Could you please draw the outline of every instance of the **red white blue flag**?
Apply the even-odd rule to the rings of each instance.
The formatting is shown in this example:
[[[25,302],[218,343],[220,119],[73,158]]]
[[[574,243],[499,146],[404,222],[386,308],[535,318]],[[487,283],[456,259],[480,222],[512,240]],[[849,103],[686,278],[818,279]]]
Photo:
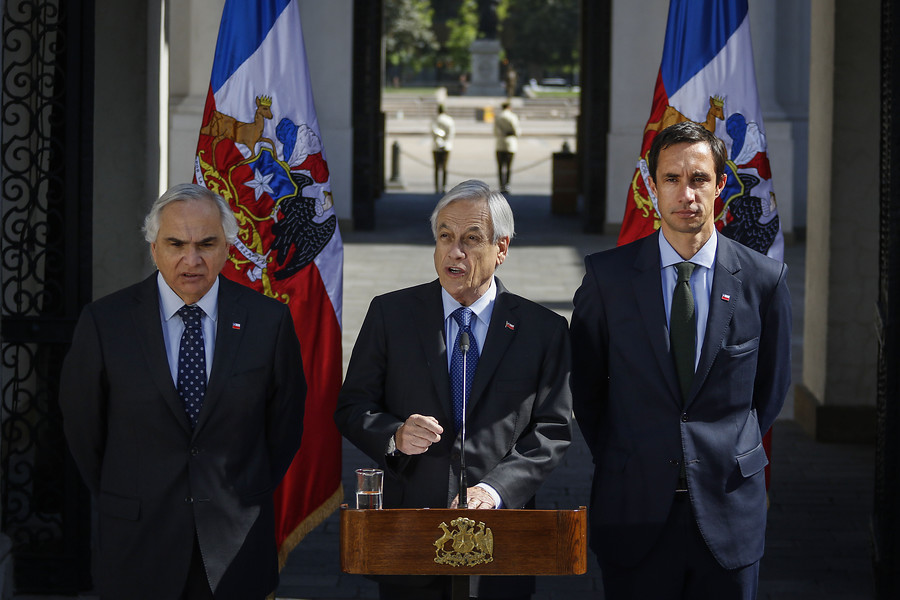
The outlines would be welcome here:
[[[647,183],[649,175],[646,159],[651,143],[659,131],[672,124],[688,120],[701,124],[724,141],[728,151],[726,186],[716,203],[716,226],[723,234],[773,258],[783,261],[784,241],[777,210],[768,156],[765,132],[757,93],[747,0],[671,0],[662,59],[655,89],[650,118],[645,128],[640,156],[630,187],[618,243],[623,244],[640,238],[660,228],[655,199]]]
[[[336,509],[343,497],[341,485],[341,439],[332,418],[342,377],[341,325],[343,248],[335,214],[328,167],[313,100],[298,5],[294,0],[226,0],[223,12],[195,160],[195,180],[229,201],[241,229],[222,274],[227,277],[289,305],[301,345],[308,392],[301,448],[275,495],[276,531],[281,565],[298,541]]]

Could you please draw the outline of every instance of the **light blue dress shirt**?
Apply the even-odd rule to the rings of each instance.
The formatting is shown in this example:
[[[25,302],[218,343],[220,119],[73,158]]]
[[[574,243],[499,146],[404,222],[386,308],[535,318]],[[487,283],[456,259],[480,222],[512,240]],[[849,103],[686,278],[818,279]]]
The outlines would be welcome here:
[[[483,350],[497,292],[495,280],[492,276],[490,287],[484,295],[468,307],[473,311],[474,318],[470,323],[470,329],[478,345],[479,355]],[[463,306],[451,296],[443,287],[441,291],[443,304],[445,332],[447,343],[447,357],[448,373],[452,359],[453,345],[456,341],[456,337],[459,331],[459,326],[454,318],[452,318],[452,312]],[[478,483],[476,487],[480,487],[488,492],[494,501],[496,509],[502,508],[502,500],[495,488],[483,483]]]
[[[495,280],[492,277],[490,286],[485,294],[468,307],[473,311],[475,319],[470,322],[470,329],[478,345],[479,355],[483,349],[497,291]],[[462,306],[442,287],[442,298],[444,314],[445,333],[448,347],[447,356],[448,372],[452,358],[452,347],[456,340],[459,330],[459,325],[452,316],[453,312]]]
[[[160,302],[160,314],[167,357],[172,377],[177,389],[178,357],[181,339],[184,329],[184,324],[177,312],[186,304],[169,286],[159,272],[157,280]],[[201,321],[207,369],[206,377],[208,382],[212,367],[216,336],[219,281],[217,277],[212,287],[196,304],[204,313]]]
[[[717,246],[717,234],[713,233],[701,249],[687,261],[696,265],[690,279],[690,284],[695,303],[696,323],[697,328],[696,337],[695,371],[699,363],[700,353],[705,336],[714,274],[714,268]],[[662,290],[667,324],[669,326],[672,298],[677,278],[676,264],[684,261],[667,240],[661,231],[658,237],[661,269]]]

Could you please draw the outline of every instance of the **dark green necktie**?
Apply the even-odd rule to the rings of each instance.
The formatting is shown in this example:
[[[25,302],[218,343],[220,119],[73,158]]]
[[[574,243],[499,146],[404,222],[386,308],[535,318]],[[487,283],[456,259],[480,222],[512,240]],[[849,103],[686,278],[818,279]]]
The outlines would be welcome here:
[[[690,277],[696,265],[689,262],[682,262],[675,265],[678,277],[673,294],[670,318],[670,338],[672,351],[683,398],[686,399],[693,379],[695,367],[696,335],[696,325],[695,304],[690,285]]]

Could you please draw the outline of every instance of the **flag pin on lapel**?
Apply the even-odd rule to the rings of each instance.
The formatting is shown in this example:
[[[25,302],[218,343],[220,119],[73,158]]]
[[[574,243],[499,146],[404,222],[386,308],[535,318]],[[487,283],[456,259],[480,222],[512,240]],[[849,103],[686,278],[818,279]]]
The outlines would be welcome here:
[[[241,328],[241,324],[237,322],[233,322],[232,325],[232,329],[235,330],[240,330]]]
[[[726,302],[729,302],[731,297],[729,294],[722,294],[721,299]]]
[[[508,329],[512,331],[514,331],[516,326],[508,321],[506,321],[505,326]]]

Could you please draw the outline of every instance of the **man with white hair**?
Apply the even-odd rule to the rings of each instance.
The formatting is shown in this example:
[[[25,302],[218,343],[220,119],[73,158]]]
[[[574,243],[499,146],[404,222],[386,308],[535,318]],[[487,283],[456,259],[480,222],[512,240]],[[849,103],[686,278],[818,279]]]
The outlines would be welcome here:
[[[335,416],[339,431],[385,470],[383,506],[387,508],[454,508],[459,504],[461,435],[465,427],[468,509],[533,508],[535,492],[562,457],[571,440],[570,352],[565,318],[508,291],[493,272],[505,260],[514,231],[513,213],[503,195],[472,179],[456,186],[438,202],[430,218],[435,240],[434,261],[438,280],[374,298],[353,351]],[[449,577],[379,577],[381,598],[427,600],[449,597]],[[529,598],[534,588],[534,577],[471,578],[471,595],[480,598]],[[469,340],[464,362],[461,341],[464,336]]]
[[[99,517],[98,589],[102,599],[261,600],[278,586],[273,494],[300,445],[306,388],[298,339],[287,306],[219,276],[239,227],[227,202],[200,185],[175,185],[154,203],[144,223],[144,233],[158,271],[143,281],[87,305],[81,315],[62,371],[60,399],[66,437],[80,471],[95,500]]]

